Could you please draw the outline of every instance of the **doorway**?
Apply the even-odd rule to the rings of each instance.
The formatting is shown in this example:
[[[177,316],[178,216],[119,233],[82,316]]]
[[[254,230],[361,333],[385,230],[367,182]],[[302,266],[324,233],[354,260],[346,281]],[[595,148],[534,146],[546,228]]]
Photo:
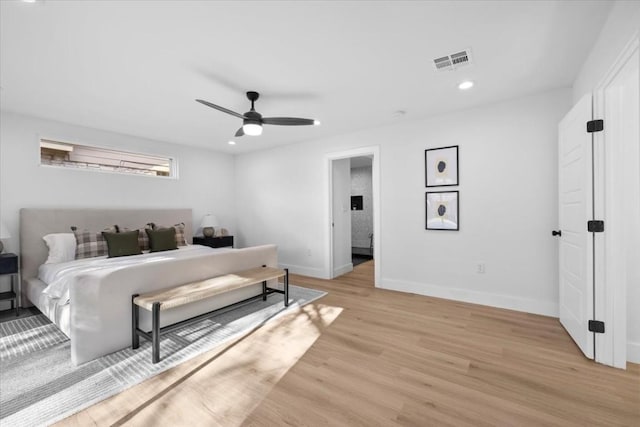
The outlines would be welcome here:
[[[326,277],[331,279],[352,271],[354,265],[376,258],[374,266],[374,284],[379,284],[381,255],[380,246],[380,237],[379,174],[379,148],[375,146],[331,153],[326,156],[328,177],[327,212],[327,255],[328,259]]]
[[[373,198],[372,183],[372,156],[359,156],[350,159],[351,203],[350,202],[351,214],[351,256],[353,267],[363,263],[374,259],[373,242],[374,238],[373,227],[373,207],[372,202]]]

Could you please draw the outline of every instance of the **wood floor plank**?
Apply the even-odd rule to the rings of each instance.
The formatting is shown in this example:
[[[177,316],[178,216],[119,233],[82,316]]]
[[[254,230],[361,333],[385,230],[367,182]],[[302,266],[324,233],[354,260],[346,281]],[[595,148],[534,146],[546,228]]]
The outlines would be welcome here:
[[[640,426],[640,365],[629,364],[626,371],[599,365],[585,358],[555,318],[379,289],[373,286],[374,261],[359,264],[353,272],[331,281],[291,275],[291,283],[327,291],[328,295],[296,313],[274,321],[234,343],[202,355],[65,420],[61,425],[114,425],[339,426]]]
[[[346,411],[366,413],[371,402],[381,405],[388,399],[399,412],[385,425],[508,425],[529,426],[640,425],[640,368],[631,364],[626,372],[597,364],[584,358],[557,319],[495,308],[381,290],[372,287],[373,262],[361,264],[361,270],[332,281],[293,276],[296,283],[330,291],[324,302],[346,308],[341,316],[279,383],[246,420],[245,425],[277,425],[289,402],[293,402],[286,415],[296,420],[303,415],[305,407],[324,414],[311,425],[342,425],[345,418],[334,414]],[[321,412],[328,403],[318,398],[317,385],[305,387],[304,382],[313,383],[317,371],[323,371],[323,382],[331,382],[332,395],[353,396],[350,379],[367,392],[359,404],[339,399],[331,404],[338,407],[329,412]],[[296,378],[295,395],[287,394],[292,378]],[[363,385],[363,372],[369,372],[368,380]],[[366,351],[383,347],[383,352]],[[372,425],[380,421],[372,417]],[[338,391],[335,384],[343,384]],[[307,422],[314,418],[310,413]]]

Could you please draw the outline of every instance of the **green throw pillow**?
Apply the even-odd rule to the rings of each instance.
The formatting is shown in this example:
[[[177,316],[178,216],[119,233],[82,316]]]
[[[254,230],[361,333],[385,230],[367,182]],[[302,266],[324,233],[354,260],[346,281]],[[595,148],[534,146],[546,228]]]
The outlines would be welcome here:
[[[138,244],[138,230],[118,233],[106,232],[102,232],[102,235],[107,242],[108,252],[108,258],[134,255],[138,255],[142,253]]]
[[[146,232],[149,237],[150,252],[157,252],[162,251],[173,250],[177,249],[176,232],[174,226],[169,228],[158,229],[152,230],[150,229],[146,229]]]

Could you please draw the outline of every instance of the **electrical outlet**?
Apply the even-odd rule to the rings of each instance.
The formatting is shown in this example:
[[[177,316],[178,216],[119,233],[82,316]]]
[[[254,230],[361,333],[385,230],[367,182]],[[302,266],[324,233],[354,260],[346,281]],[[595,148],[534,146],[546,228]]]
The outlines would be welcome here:
[[[483,263],[478,263],[477,266],[477,273],[482,274],[486,273],[485,272],[485,264]]]

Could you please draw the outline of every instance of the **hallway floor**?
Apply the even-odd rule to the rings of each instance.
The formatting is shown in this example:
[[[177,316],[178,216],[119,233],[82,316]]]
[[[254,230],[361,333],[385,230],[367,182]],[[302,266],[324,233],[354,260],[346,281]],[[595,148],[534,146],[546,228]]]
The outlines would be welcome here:
[[[373,252],[371,248],[352,247],[352,262],[354,267],[358,265],[373,259]]]

